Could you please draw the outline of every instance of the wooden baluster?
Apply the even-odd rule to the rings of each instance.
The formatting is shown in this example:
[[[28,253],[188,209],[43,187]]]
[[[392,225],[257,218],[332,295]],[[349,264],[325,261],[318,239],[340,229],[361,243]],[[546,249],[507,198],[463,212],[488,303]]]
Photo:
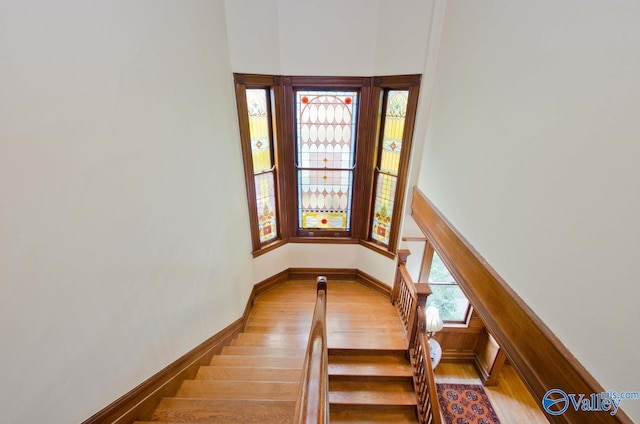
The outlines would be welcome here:
[[[416,343],[415,347],[416,355],[414,368],[417,370],[416,391],[418,398],[418,402],[421,406],[419,412],[421,422],[429,422],[437,424],[441,424],[441,418],[433,372],[428,341],[425,331],[426,319],[424,315],[424,308],[418,305],[418,317],[419,321],[418,328],[416,335]]]

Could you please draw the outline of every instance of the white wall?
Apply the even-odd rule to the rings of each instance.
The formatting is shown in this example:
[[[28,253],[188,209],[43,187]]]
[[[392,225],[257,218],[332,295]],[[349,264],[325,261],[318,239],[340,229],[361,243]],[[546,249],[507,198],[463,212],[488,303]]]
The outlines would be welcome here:
[[[232,68],[234,72],[291,75],[365,76],[422,73],[425,66],[433,2],[420,0],[361,0],[345,2],[340,0],[317,2],[293,0],[225,0],[227,27]],[[395,267],[395,262],[358,245],[335,245],[289,244],[254,260],[254,281],[257,282],[289,267],[339,267],[358,268],[388,284],[392,284]]]
[[[358,269],[392,287],[395,273],[395,261],[357,244],[339,244],[335,245],[325,244],[297,243],[289,243],[254,259],[253,268],[253,281],[257,283],[288,268],[353,268]]]
[[[416,0],[327,0],[320,2],[292,0],[225,0],[228,34],[233,72],[296,75],[363,76],[419,73],[423,71],[430,25],[432,1]]]
[[[66,423],[82,421],[241,316],[251,285],[251,249],[223,3],[219,1],[90,2],[69,0],[54,2],[3,1],[0,5],[0,341],[0,405],[5,423]]]
[[[640,172],[637,163],[640,153],[638,112],[640,108],[640,56],[637,49],[640,44],[640,3],[600,0],[491,2],[448,1],[435,84],[435,91],[418,186],[537,314],[605,388],[615,390],[640,390],[640,346],[637,307],[640,302],[640,272],[637,243],[640,236]],[[626,400],[621,405],[635,420],[640,420],[640,401]]]

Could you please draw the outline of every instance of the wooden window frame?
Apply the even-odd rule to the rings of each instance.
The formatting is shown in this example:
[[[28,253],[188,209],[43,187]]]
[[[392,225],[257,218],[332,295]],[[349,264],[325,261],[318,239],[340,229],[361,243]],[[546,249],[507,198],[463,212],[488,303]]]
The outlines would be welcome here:
[[[430,282],[429,277],[435,253],[437,253],[432,243],[427,240],[426,242],[421,265],[419,281],[427,282],[430,285],[454,285],[460,288],[467,299],[468,303],[464,316],[461,320],[442,320],[445,327],[468,327],[473,311],[473,307],[469,298],[457,281],[453,280],[453,283],[444,283]],[[442,258],[439,253],[438,256],[442,261]],[[449,270],[448,266],[444,264],[448,271]]]
[[[261,75],[235,73],[234,79],[251,229],[253,256],[259,256],[288,242],[301,243],[341,243],[360,244],[390,258],[394,258],[397,248],[403,203],[404,199],[421,76],[413,75],[374,77],[333,77]],[[356,130],[355,163],[352,191],[351,222],[349,231],[317,230],[311,231],[298,228],[298,188],[296,167],[295,94],[297,90],[315,90],[351,90],[359,92],[358,121]],[[378,163],[384,108],[382,101],[387,90],[409,90],[409,95],[389,241],[389,246],[373,240],[371,236],[374,196],[374,170]],[[263,243],[259,240],[258,224],[245,90],[255,88],[266,89],[270,92],[271,112],[271,130],[276,183],[276,200],[278,236],[273,240]]]
[[[421,77],[420,75],[407,75],[405,76],[387,76],[374,78],[372,95],[377,99],[375,111],[375,146],[376,152],[371,176],[372,186],[372,191],[369,196],[370,204],[366,233],[362,244],[374,250],[396,254],[399,235],[398,228],[401,222],[402,213],[408,175],[413,136]],[[389,241],[388,246],[376,240],[371,237],[373,221],[373,206],[375,195],[375,168],[378,164],[378,158],[381,154],[382,142],[384,131],[384,121],[387,93],[393,90],[408,90],[408,101],[397,180]]]

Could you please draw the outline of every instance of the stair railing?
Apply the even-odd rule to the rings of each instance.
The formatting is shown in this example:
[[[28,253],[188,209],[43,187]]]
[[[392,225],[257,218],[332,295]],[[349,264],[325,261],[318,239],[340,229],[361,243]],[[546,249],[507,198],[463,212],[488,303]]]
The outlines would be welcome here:
[[[414,389],[417,397],[417,410],[420,423],[429,424],[441,424],[442,420],[433,373],[428,340],[426,333],[426,318],[424,314],[424,308],[427,298],[431,293],[428,283],[414,283],[406,268],[406,261],[410,251],[402,249],[398,251],[399,261],[390,301],[395,304],[406,332],[409,356],[413,370]]]
[[[294,424],[329,424],[328,368],[328,356],[326,326],[326,300],[327,280],[323,276],[317,278],[317,298],[304,362],[300,388],[296,405]]]
[[[418,306],[418,329],[420,330],[415,332],[415,339],[410,350],[410,356],[411,362],[414,372],[414,388],[416,393],[417,401],[418,415],[421,423],[426,423],[439,424],[442,422],[437,392],[435,384],[428,339],[425,333],[426,325],[426,320],[423,306]]]

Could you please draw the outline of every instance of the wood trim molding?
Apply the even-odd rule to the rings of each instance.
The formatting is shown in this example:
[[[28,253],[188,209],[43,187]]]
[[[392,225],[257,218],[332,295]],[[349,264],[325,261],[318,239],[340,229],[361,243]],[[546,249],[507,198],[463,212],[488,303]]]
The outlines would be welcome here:
[[[253,251],[252,253],[252,257],[255,258],[276,249],[277,248],[287,243],[287,240],[283,239],[279,239],[265,246]]]
[[[413,188],[412,217],[432,244],[474,307],[489,331],[504,350],[511,362],[521,375],[535,398],[540,402],[547,391],[555,388],[564,390],[568,393],[587,394],[604,392],[603,388],[549,329],[442,215],[418,189]],[[592,412],[576,411],[571,406],[565,413],[555,416],[545,415],[553,423],[574,423],[578,422],[601,423],[631,423],[631,419],[620,409],[614,417],[607,412]]]
[[[242,319],[238,319],[224,329],[202,343],[109,405],[86,420],[81,424],[102,424],[109,423],[120,424],[131,423],[137,420],[149,420],[155,408],[163,397],[175,395],[181,383],[186,379],[194,378],[200,366],[209,364],[213,356],[221,351],[224,346],[229,344],[234,337],[241,332],[243,325]]]
[[[330,285],[331,280],[356,280],[357,270],[352,268],[289,268],[289,278],[293,280],[315,280],[320,275],[326,276]]]
[[[356,281],[375,292],[382,295],[388,299],[392,298],[391,297],[391,286],[385,284],[381,281],[362,271],[358,270],[356,272]]]
[[[360,240],[359,242],[361,246],[363,246],[390,259],[395,259],[396,254],[390,251],[384,246],[380,244],[367,240]]]
[[[443,351],[441,359],[441,363],[457,363],[466,364],[470,363],[472,364],[476,361],[476,356],[475,352],[471,351]]]

